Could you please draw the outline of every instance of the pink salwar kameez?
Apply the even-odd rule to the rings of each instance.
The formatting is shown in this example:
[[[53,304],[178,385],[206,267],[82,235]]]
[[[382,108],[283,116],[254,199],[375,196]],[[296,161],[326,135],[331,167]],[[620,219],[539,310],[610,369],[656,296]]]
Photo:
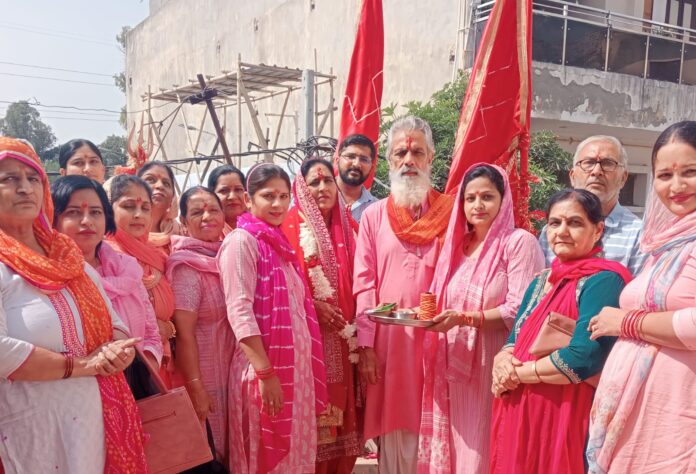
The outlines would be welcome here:
[[[292,426],[288,453],[270,473],[297,474],[314,472],[317,441],[314,379],[312,369],[311,337],[305,320],[306,316],[303,304],[305,288],[300,276],[292,265],[286,262],[281,266],[287,282],[294,347],[294,365]],[[261,414],[257,400],[260,396],[254,370],[242,349],[238,345],[233,355],[229,381],[230,452],[232,472],[243,474],[253,474],[261,472],[259,465],[259,455],[261,432]],[[234,229],[225,239],[218,258],[223,286],[227,303],[228,319],[237,340],[261,335],[253,307],[256,288],[257,262],[259,258],[258,241],[244,229]]]

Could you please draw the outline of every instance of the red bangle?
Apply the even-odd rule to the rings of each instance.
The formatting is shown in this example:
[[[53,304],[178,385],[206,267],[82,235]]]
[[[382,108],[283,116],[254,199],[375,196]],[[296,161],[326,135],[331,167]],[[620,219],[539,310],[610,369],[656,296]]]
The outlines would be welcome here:
[[[269,366],[269,367],[256,371],[256,376],[261,380],[265,380],[270,378],[274,376],[275,375],[275,371],[273,367],[274,366]]]
[[[479,319],[477,327],[477,329],[481,329],[483,325],[485,318],[484,312],[485,311],[481,310],[479,312]]]
[[[74,366],[74,357],[68,353],[64,353],[62,354],[65,359],[65,369],[64,374],[62,378],[65,379],[70,378],[72,374]]]
[[[626,315],[622,321],[621,325],[620,334],[621,337],[638,340],[642,340],[641,334],[642,332],[642,326],[643,320],[648,313],[646,310],[631,310]]]

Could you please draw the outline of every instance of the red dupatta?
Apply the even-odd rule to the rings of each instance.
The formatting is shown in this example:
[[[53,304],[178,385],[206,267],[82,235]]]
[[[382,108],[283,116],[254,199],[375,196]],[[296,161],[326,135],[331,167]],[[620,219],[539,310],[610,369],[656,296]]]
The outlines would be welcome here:
[[[535,359],[528,351],[536,338],[549,312],[553,311],[577,320],[578,316],[577,300],[576,296],[577,284],[582,277],[593,275],[602,271],[610,271],[616,273],[623,278],[624,282],[628,283],[632,278],[630,272],[620,263],[596,257],[602,250],[596,246],[587,256],[573,261],[561,262],[557,257],[553,262],[548,280],[552,285],[552,287],[527,318],[524,322],[516,339],[514,355],[517,359],[523,362]]]
[[[303,177],[298,173],[293,184],[293,193],[296,206],[290,210],[281,227],[297,254],[300,265],[306,276],[314,299],[330,303],[339,307],[347,323],[352,323],[355,317],[355,300],[352,293],[353,259],[355,251],[354,221],[339,192],[332,212],[329,226],[325,221]],[[338,332],[329,328],[321,328],[323,342],[329,404],[326,412],[319,417],[319,446],[335,442],[343,443],[346,455],[358,454],[357,419],[355,412],[354,370],[350,361],[350,347]],[[306,226],[316,242],[318,257],[305,255],[302,242],[302,229]],[[317,289],[313,283],[313,272],[323,271],[330,288]],[[324,461],[324,451],[319,449],[317,461]],[[330,293],[330,297],[321,293]],[[335,429],[340,427],[340,434]]]
[[[535,384],[522,384],[505,396],[494,400],[491,435],[491,473],[532,472],[562,472],[572,474],[585,473],[584,453],[594,389],[586,383],[562,385],[539,383]],[[522,362],[534,359],[529,350],[550,311],[554,311],[577,320],[578,312],[576,291],[579,279],[605,271],[615,272],[627,283],[631,278],[630,272],[618,262],[609,261],[596,256],[602,249],[595,248],[583,258],[563,263],[556,258],[552,264],[549,282],[553,285],[524,321],[516,340],[513,355]]]

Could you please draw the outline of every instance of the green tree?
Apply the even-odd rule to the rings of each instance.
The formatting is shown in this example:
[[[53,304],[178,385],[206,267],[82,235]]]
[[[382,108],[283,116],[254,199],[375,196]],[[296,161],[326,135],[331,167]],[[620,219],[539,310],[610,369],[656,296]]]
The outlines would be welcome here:
[[[127,42],[127,35],[132,28],[129,26],[122,26],[121,32],[116,36],[116,40],[119,44],[119,48],[125,57]],[[127,87],[125,70],[112,76],[116,85],[122,92],[125,96]],[[126,106],[124,105],[121,109],[119,120],[119,122],[124,129],[127,129],[127,119]]]
[[[435,146],[435,158],[433,162],[433,183],[436,189],[443,191],[449,173],[455,141],[455,135],[460,115],[461,107],[468,83],[468,74],[461,74],[457,80],[447,84],[440,90],[434,93],[428,102],[413,101],[406,104],[404,113],[397,113],[398,106],[394,104],[383,107],[381,128],[380,155],[384,157],[386,152],[386,135],[390,126],[399,116],[414,115],[423,118],[431,125]],[[536,177],[531,184],[530,210],[542,210],[551,194],[562,187],[566,182],[566,176],[572,159],[571,155],[563,150],[555,140],[553,133],[546,131],[532,133],[529,153],[530,161],[529,170]],[[379,160],[376,175],[377,181],[388,185],[388,163],[384,160]],[[377,184],[371,189],[376,196],[385,197],[389,190]]]
[[[4,118],[0,119],[0,134],[6,136],[23,139],[31,143],[42,160],[51,160],[55,151],[53,147],[56,141],[56,138],[50,126],[42,122],[39,111],[33,107],[26,101],[19,101],[9,105]]]
[[[106,164],[109,167],[120,165],[125,165],[127,160],[127,140],[125,136],[113,135],[109,135],[103,142],[98,145]]]

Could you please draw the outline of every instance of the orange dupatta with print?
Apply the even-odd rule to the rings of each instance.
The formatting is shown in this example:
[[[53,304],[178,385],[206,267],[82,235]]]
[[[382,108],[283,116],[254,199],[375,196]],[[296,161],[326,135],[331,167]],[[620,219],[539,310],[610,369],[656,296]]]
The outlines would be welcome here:
[[[113,330],[111,318],[106,304],[96,285],[85,272],[83,254],[72,239],[52,229],[53,209],[48,178],[34,150],[20,141],[0,136],[0,159],[15,159],[36,170],[41,177],[44,196],[41,210],[33,225],[34,234],[47,256],[38,254],[4,232],[0,229],[0,260],[28,283],[45,293],[52,293],[67,288],[71,294],[79,310],[85,342],[84,354],[73,354],[77,356],[87,355],[103,344],[113,340]],[[144,435],[134,399],[122,373],[106,377],[96,375],[102,402],[105,442],[105,473],[148,472],[143,448]]]
[[[396,206],[392,196],[388,197],[387,209],[390,225],[396,236],[401,240],[417,245],[427,245],[436,238],[444,238],[455,199],[454,196],[440,193],[433,189],[429,189],[428,196],[429,207],[426,213],[417,220],[414,220],[407,209]]]

